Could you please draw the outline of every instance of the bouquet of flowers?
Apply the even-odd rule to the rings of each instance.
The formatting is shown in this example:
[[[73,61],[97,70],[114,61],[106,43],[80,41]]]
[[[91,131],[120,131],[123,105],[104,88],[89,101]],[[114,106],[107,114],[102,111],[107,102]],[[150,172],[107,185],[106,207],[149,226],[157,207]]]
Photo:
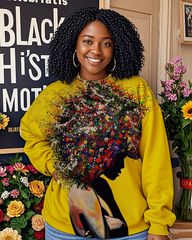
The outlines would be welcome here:
[[[173,141],[172,148],[174,149],[176,148],[175,152],[180,156],[184,155],[188,156],[192,156],[192,92],[191,87],[192,89],[192,82],[188,81],[189,85],[189,89],[186,85],[187,85],[183,80],[183,76],[186,72],[186,67],[182,65],[182,57],[177,57],[173,59],[173,62],[169,62],[165,65],[165,69],[170,79],[166,81],[161,81],[162,86],[163,90],[159,95],[163,98],[164,102],[160,105],[162,109],[165,122],[165,127],[167,132],[168,140]]]
[[[10,158],[9,165],[4,166],[0,166],[0,239],[4,239],[17,240],[21,239],[26,240],[32,240],[40,239],[44,238],[45,233],[45,221],[41,215],[41,211],[43,207],[44,196],[46,189],[47,184],[49,183],[50,177],[45,176],[38,172],[33,166],[29,164],[25,166],[21,161],[23,159],[16,154],[15,158]]]
[[[181,172],[177,173],[180,180],[181,189],[176,206],[176,215],[179,220],[188,221],[192,221],[192,89],[192,83],[188,80],[189,88],[183,80],[183,76],[186,72],[186,67],[182,65],[182,57],[177,57],[173,59],[173,62],[168,62],[165,66],[166,71],[169,76],[169,80],[165,81],[161,81],[163,89],[160,95],[164,101],[161,105],[165,123],[165,127],[167,132],[168,139],[172,142],[172,147],[177,154],[180,160]]]

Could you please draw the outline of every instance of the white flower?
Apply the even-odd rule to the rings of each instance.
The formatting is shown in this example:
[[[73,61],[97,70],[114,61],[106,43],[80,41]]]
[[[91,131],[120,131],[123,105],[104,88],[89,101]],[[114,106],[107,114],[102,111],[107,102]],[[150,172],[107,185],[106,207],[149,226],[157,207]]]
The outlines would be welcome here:
[[[20,180],[27,188],[29,185],[28,178],[26,177],[21,177]]]
[[[7,197],[8,199],[8,197],[10,193],[8,191],[4,191],[1,195],[1,197],[4,201]]]

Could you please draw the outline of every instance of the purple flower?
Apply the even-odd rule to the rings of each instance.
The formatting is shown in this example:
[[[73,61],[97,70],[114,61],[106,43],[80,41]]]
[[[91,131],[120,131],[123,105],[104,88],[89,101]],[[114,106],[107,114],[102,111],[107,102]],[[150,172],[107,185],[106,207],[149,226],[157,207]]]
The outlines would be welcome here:
[[[172,67],[174,67],[174,64],[171,62],[167,62],[165,66],[165,68]]]
[[[183,93],[184,97],[188,97],[192,92],[190,89],[186,88],[184,88],[181,92]]]
[[[165,92],[165,96],[169,98],[171,94],[171,92],[167,91]]]
[[[184,82],[180,82],[179,85],[181,87],[186,87],[186,83]]]
[[[186,73],[187,68],[185,66],[181,66],[181,73],[184,74]]]
[[[175,74],[173,78],[175,79],[173,80],[177,80],[176,81],[180,79],[180,75],[179,74]]]
[[[175,94],[169,94],[171,95],[167,98],[172,101],[176,101],[177,99],[177,95]]]
[[[181,57],[177,57],[173,59],[173,62],[177,64],[181,64],[182,62],[182,58]]]
[[[182,67],[179,66],[175,67],[174,73],[176,74],[180,74],[181,72],[181,68]]]
[[[172,90],[170,85],[166,85],[165,88],[165,90],[170,91]]]

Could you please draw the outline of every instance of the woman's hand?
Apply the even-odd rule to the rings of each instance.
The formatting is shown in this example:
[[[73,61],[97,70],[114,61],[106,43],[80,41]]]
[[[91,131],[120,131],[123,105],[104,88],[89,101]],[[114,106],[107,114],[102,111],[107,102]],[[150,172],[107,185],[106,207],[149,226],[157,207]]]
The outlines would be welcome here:
[[[161,235],[157,235],[151,234],[149,233],[147,237],[147,240],[170,240],[170,238],[169,237],[164,235],[165,236]]]
[[[60,181],[59,181],[55,172],[54,173],[53,171],[52,176],[57,183],[60,184]]]

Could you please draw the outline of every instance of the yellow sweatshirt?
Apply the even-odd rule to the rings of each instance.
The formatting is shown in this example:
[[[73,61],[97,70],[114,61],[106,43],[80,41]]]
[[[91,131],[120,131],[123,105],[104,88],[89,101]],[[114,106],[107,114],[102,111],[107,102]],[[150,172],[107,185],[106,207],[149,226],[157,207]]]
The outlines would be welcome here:
[[[116,169],[116,176],[114,179],[105,174],[101,175],[88,192],[75,186],[69,188],[63,185],[63,187],[52,179],[46,192],[44,207],[42,213],[45,220],[52,226],[57,229],[66,233],[82,235],[86,232],[87,228],[93,227],[92,232],[97,236],[105,238],[110,237],[120,237],[137,233],[149,229],[149,233],[161,235],[168,235],[168,226],[171,226],[175,220],[175,216],[172,212],[173,189],[172,172],[169,150],[164,123],[160,108],[151,90],[144,80],[135,76],[129,79],[116,79],[109,76],[106,81],[121,86],[126,96],[132,96],[132,99],[141,107],[141,135],[138,148],[140,159],[134,159],[127,157],[124,158],[123,165]],[[26,142],[24,149],[34,167],[42,173],[46,175],[50,175],[56,170],[53,166],[53,159],[55,156],[51,149],[51,144],[46,134],[46,126],[54,121],[54,107],[61,99],[78,94],[79,86],[86,85],[82,79],[75,78],[70,85],[57,81],[51,84],[44,90],[39,95],[21,120],[21,136]],[[89,207],[91,200],[96,202]],[[87,221],[88,225],[83,222],[82,218]],[[84,199],[89,199],[87,203]]]

